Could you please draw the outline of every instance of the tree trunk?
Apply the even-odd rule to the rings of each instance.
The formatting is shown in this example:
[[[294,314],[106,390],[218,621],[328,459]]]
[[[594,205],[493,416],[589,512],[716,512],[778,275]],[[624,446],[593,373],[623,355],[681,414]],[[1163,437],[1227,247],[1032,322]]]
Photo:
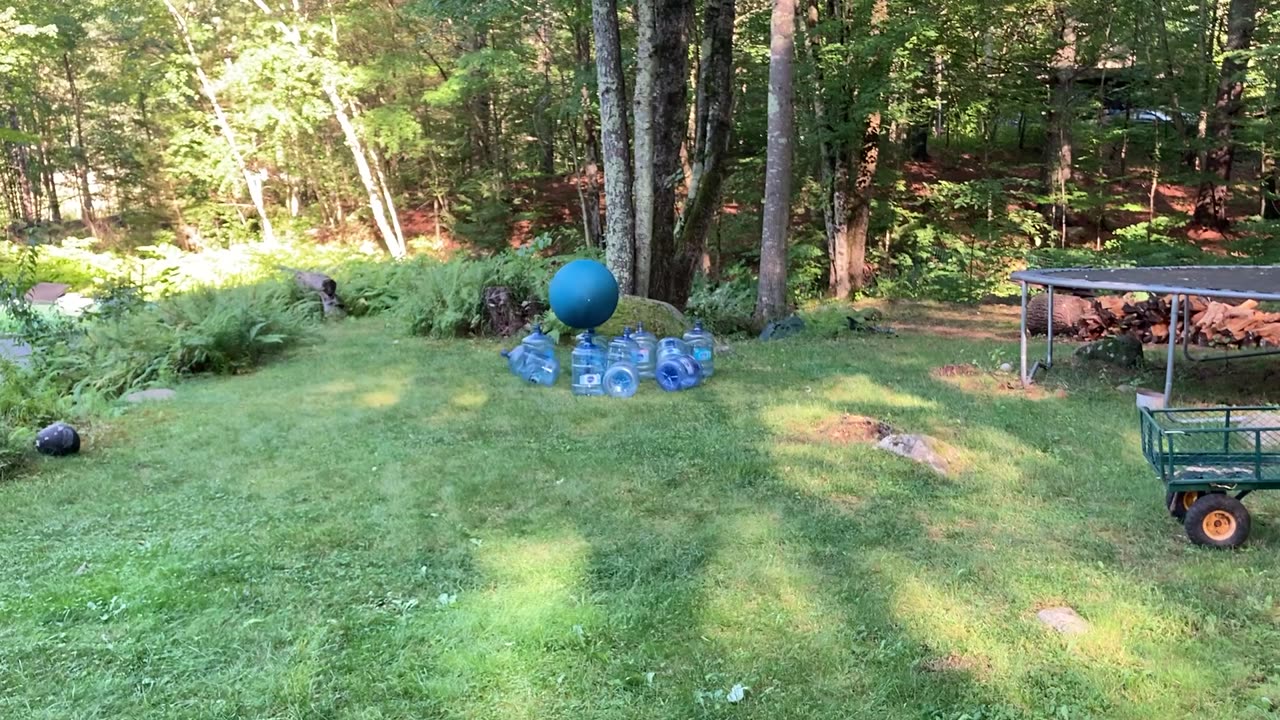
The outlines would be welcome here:
[[[1076,67],[1077,44],[1076,21],[1064,6],[1056,6],[1053,12],[1054,41],[1056,48],[1050,67],[1051,97],[1048,115],[1044,167],[1042,182],[1046,194],[1054,199],[1043,209],[1046,219],[1054,230],[1065,235],[1066,211],[1066,185],[1071,182],[1073,170],[1072,109],[1072,90]]]
[[[733,68],[733,37],[736,8],[736,0],[707,0],[704,11],[703,40],[700,55],[695,113],[694,147],[692,152],[688,194],[676,234],[677,251],[672,258],[674,264],[664,278],[665,300],[679,307],[686,303],[697,266],[701,264],[712,221],[718,215],[722,189],[727,167],[734,100],[732,76]]]
[[[542,76],[543,84],[542,92],[537,102],[536,109],[537,120],[536,125],[542,150],[539,169],[543,176],[549,177],[555,175],[555,143],[557,126],[556,117],[549,111],[554,100],[552,82],[554,27],[550,12],[551,6],[547,4],[542,7],[537,35],[538,47],[538,72]]]
[[[250,171],[242,154],[233,129],[224,110],[218,100],[214,86],[204,70],[189,33],[186,21],[171,0],[164,0],[166,6],[176,23],[183,40],[202,92],[211,105],[215,121],[246,184],[250,197],[259,217],[263,239],[267,244],[275,244],[276,240],[272,224],[266,210],[260,177]]]
[[[758,297],[755,315],[757,322],[762,325],[785,315],[788,309],[786,284],[788,230],[790,222],[794,123],[793,92],[795,0],[774,0],[771,21],[769,89],[767,112],[767,143],[763,217]]]
[[[62,224],[62,219],[60,205],[52,163],[46,142],[42,139],[40,150],[41,177],[44,188],[45,198],[48,204],[50,220],[55,224]]]
[[[625,90],[616,0],[592,0],[592,9],[601,118],[606,202],[606,261],[623,294],[634,293],[635,227]]]
[[[31,181],[32,172],[29,147],[26,142],[15,141],[6,143],[18,195],[18,207],[24,224],[31,225],[39,220],[39,209],[34,188]],[[9,113],[9,128],[16,132],[20,131],[16,109],[11,107]]]
[[[651,279],[651,296],[674,303],[687,298],[687,286],[691,283],[693,260],[686,255],[687,249],[676,244],[676,193],[683,175],[682,152],[688,133],[689,32],[694,4],[693,0],[661,0],[657,6],[655,34],[656,67],[653,123],[654,151],[653,189],[654,207],[652,247],[653,262],[662,283],[655,288]]]
[[[820,178],[823,189],[823,210],[824,228],[827,245],[829,290],[833,297],[846,298],[853,292],[849,276],[849,227],[848,186],[850,175],[850,153],[837,128],[847,122],[847,106],[844,82],[836,82],[840,90],[828,103],[826,88],[828,79],[820,59],[823,39],[819,25],[821,20],[818,0],[809,0],[807,19],[809,56],[814,69],[816,84],[812,98],[814,114],[819,127]],[[835,3],[828,0],[827,6],[829,15],[835,16]]]
[[[582,126],[584,133],[582,175],[581,181],[584,198],[584,219],[588,245],[594,248],[601,245],[600,169],[600,137],[589,85],[584,81],[580,87],[582,115]],[[575,26],[573,30],[577,62],[585,78],[593,65],[591,49],[592,37],[589,29]]]
[[[1229,225],[1228,202],[1230,181],[1235,149],[1234,133],[1243,111],[1243,95],[1249,56],[1241,54],[1249,48],[1257,17],[1257,0],[1231,0],[1229,12],[1229,28],[1215,106],[1213,110],[1209,134],[1216,144],[1206,154],[1204,167],[1205,177],[1199,188],[1194,215],[1195,222],[1223,230]]]
[[[877,95],[870,98],[873,110],[867,117],[861,141],[852,197],[849,227],[848,280],[853,293],[863,289],[866,278],[866,257],[874,181],[878,169],[882,116],[879,108],[883,99]],[[887,0],[874,0],[871,19],[871,34],[878,35],[888,16]],[[877,59],[875,63],[877,67],[883,63],[883,59]]]
[[[660,60],[656,47],[656,5],[661,0],[636,0],[637,41],[636,56],[636,78],[633,93],[634,117],[634,184],[633,189],[635,213],[635,294],[644,297],[650,296],[655,204],[655,131],[654,127],[655,85]]]
[[[406,248],[388,219],[387,209],[391,199],[380,192],[362,142],[333,79],[325,77],[321,82],[323,92],[329,100],[336,119],[343,133],[345,141],[352,155],[356,168],[366,192],[370,209],[385,246],[394,258],[399,259],[406,255]]]
[[[81,211],[81,220],[90,234],[97,235],[96,222],[92,192],[89,180],[89,162],[83,134],[83,103],[76,84],[76,78],[69,52],[63,52],[63,64],[73,110],[74,126],[74,144],[72,151],[79,191]]]

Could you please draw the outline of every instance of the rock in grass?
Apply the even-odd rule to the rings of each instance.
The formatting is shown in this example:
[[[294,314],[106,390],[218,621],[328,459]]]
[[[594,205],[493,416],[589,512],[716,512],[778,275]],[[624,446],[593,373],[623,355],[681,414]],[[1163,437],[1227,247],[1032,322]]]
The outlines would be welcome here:
[[[58,422],[43,429],[36,435],[35,446],[37,451],[44,455],[58,457],[76,454],[80,449],[81,443],[80,438],[76,430],[66,423]]]
[[[1142,342],[1131,335],[1126,334],[1107,338],[1084,345],[1077,349],[1074,355],[1077,361],[1098,362],[1125,368],[1135,368],[1143,366],[1145,362]]]
[[[610,320],[597,329],[598,333],[607,337],[621,335],[624,327],[636,327],[637,323],[643,322],[645,328],[659,337],[673,336],[679,337],[692,326],[682,312],[666,302],[636,296],[626,295],[621,298],[618,307]]]
[[[877,447],[928,466],[941,475],[948,475],[950,470],[949,463],[937,449],[939,442],[929,436],[919,435],[893,434],[885,437],[878,443]]]
[[[123,397],[125,401],[132,404],[139,404],[149,402],[172,400],[177,395],[175,390],[164,388],[154,388],[146,390],[134,392]]]
[[[761,334],[759,339],[763,341],[778,340],[794,335],[802,331],[805,327],[805,321],[798,316],[794,315],[785,319],[769,323]]]
[[[1044,624],[1065,635],[1076,635],[1086,633],[1089,629],[1089,624],[1073,609],[1069,607],[1055,607],[1041,610],[1037,614],[1038,619]]]

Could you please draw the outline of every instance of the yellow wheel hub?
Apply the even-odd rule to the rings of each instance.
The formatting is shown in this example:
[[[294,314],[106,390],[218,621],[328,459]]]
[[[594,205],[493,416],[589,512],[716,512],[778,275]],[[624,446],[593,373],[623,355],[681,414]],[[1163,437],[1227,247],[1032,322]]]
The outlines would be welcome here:
[[[1233,515],[1223,510],[1214,510],[1206,515],[1202,522],[1202,527],[1206,536],[1215,541],[1221,542],[1230,538],[1234,533],[1237,527],[1237,521]]]
[[[1191,492],[1186,492],[1182,493],[1181,498],[1182,509],[1184,512],[1189,511],[1192,506],[1199,499],[1201,495],[1199,492],[1193,491]]]

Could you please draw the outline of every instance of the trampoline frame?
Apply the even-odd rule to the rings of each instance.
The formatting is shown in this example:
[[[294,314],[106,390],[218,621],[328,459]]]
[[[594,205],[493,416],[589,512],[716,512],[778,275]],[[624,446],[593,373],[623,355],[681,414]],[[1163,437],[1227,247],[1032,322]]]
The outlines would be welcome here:
[[[1254,352],[1216,357],[1194,357],[1190,351],[1190,297],[1268,300],[1280,301],[1280,289],[1273,293],[1214,288],[1135,282],[1089,280],[1075,277],[1062,277],[1062,273],[1095,271],[1101,268],[1059,268],[1013,272],[1011,278],[1021,286],[1020,359],[1020,376],[1024,388],[1034,384],[1036,374],[1041,370],[1049,371],[1053,367],[1054,349],[1054,301],[1056,288],[1118,292],[1144,292],[1171,296],[1171,318],[1176,319],[1183,311],[1182,336],[1183,353],[1189,362],[1212,362],[1280,355],[1280,350]],[[1028,367],[1029,334],[1027,324],[1030,285],[1045,287],[1047,292],[1047,346],[1045,358]],[[1174,369],[1177,344],[1177,322],[1173,322],[1168,343],[1164,395],[1165,407],[1169,406],[1172,396]],[[1185,273],[1197,270],[1197,266],[1156,268],[1134,268],[1145,272],[1162,271]],[[1278,266],[1237,266],[1242,270],[1274,269]],[[1222,266],[1198,266],[1221,270]]]

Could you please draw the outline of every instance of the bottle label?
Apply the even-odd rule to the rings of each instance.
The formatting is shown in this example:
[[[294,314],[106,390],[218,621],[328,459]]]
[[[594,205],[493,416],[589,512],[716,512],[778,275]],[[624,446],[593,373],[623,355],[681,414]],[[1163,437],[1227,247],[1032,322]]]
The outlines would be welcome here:
[[[589,373],[581,376],[580,380],[580,384],[586,387],[595,387],[601,385],[601,377],[599,374]]]
[[[713,354],[711,349],[703,347],[694,349],[694,359],[700,362],[704,362],[711,359]]]

